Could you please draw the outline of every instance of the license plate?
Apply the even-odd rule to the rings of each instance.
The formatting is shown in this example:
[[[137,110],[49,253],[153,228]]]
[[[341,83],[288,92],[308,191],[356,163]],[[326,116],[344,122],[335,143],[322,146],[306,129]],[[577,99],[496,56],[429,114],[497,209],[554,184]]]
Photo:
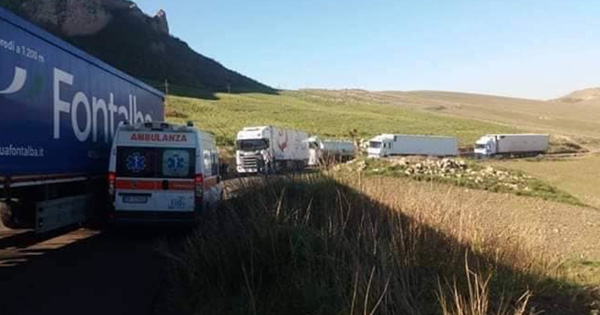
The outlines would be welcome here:
[[[148,199],[148,197],[144,196],[123,196],[123,201],[124,203],[139,204],[143,204],[147,203]]]

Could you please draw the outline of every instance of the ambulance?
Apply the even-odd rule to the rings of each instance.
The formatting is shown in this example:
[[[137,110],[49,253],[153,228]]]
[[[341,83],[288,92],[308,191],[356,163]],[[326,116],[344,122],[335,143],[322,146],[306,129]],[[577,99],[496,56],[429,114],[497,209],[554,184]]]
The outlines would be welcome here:
[[[131,125],[127,124],[120,125],[115,134],[111,151],[108,179],[110,200],[112,205],[108,218],[113,222],[196,222],[203,211],[217,206],[222,199],[223,190],[219,170],[218,148],[212,135],[197,129],[190,122],[186,125],[177,125],[164,122],[148,122]]]

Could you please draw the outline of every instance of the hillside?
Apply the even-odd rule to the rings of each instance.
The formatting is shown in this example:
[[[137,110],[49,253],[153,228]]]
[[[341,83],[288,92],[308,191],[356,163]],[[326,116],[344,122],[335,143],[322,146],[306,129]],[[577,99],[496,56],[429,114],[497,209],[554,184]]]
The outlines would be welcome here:
[[[333,97],[314,91],[282,91],[277,95],[268,95],[255,93],[242,95],[218,94],[218,100],[206,100],[184,97],[169,97],[166,113],[168,120],[182,123],[188,120],[193,120],[199,128],[215,133],[221,145],[231,145],[237,132],[244,126],[259,125],[273,125],[300,129],[316,135],[335,138],[349,138],[352,130],[360,139],[367,139],[379,133],[397,133],[447,135],[458,136],[462,146],[472,145],[477,138],[486,133],[514,132],[519,130],[513,127],[461,118],[392,105],[347,98]]]
[[[185,42],[170,35],[166,12],[161,10],[153,17],[147,16],[133,2],[121,0],[0,0],[0,4],[102,60],[134,76],[152,83],[161,84],[166,80],[174,84],[191,87],[204,92],[199,96],[212,98],[212,92],[227,91],[235,93],[249,92],[276,93],[273,89],[241,74],[226,68],[216,61],[195,52]]]
[[[598,147],[600,139],[600,104],[586,103],[577,103],[567,104],[558,102],[531,100],[485,95],[445,92],[406,92],[409,97],[417,98],[424,104],[436,104],[433,108],[439,109],[438,111],[457,116],[495,122],[519,127],[532,132],[542,132],[557,135],[564,135],[593,147]],[[432,105],[427,106],[430,110]]]
[[[589,89],[578,90],[556,100],[556,102],[568,103],[572,103],[587,102],[587,103],[594,102],[600,102],[600,88],[587,88]]]
[[[541,132],[565,136],[583,144],[595,148],[600,147],[600,103],[584,102],[567,104],[559,102],[532,100],[476,94],[438,91],[384,91],[374,92],[362,90],[308,90],[306,91],[332,100],[341,99],[354,101],[398,106],[407,109],[413,109],[425,112],[468,119],[490,122],[511,127],[518,126],[519,129],[529,132]]]

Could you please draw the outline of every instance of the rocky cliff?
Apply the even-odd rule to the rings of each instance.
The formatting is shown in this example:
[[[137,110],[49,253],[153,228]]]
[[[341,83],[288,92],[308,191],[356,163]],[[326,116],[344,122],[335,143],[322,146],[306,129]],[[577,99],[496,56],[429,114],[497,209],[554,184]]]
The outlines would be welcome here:
[[[35,23],[59,32],[67,36],[80,36],[93,35],[105,28],[111,21],[114,17],[112,13],[115,10],[122,10],[128,11],[130,18],[136,19],[140,23],[144,23],[155,30],[165,34],[169,33],[168,21],[164,10],[159,10],[154,17],[150,17],[143,13],[134,2],[121,0],[37,0],[35,1],[23,1],[20,7],[22,13]]]
[[[0,0],[0,4],[106,62],[132,75],[151,82],[163,82],[167,79],[171,84],[184,86],[204,91],[258,92],[274,93],[274,89],[226,68],[217,62],[193,51],[185,42],[170,35],[166,11],[160,10],[153,16],[146,15],[134,2],[124,0]]]

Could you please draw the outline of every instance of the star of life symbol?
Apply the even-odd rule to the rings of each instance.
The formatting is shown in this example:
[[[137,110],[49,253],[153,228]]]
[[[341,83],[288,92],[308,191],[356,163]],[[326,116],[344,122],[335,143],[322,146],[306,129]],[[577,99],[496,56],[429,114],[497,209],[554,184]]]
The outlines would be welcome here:
[[[127,169],[134,173],[138,173],[145,170],[146,166],[146,161],[145,157],[138,152],[135,152],[128,156],[127,161]]]
[[[168,158],[167,163],[167,167],[172,171],[176,173],[182,171],[185,167],[184,163],[185,161],[183,157],[182,158],[179,154],[175,154]]]

